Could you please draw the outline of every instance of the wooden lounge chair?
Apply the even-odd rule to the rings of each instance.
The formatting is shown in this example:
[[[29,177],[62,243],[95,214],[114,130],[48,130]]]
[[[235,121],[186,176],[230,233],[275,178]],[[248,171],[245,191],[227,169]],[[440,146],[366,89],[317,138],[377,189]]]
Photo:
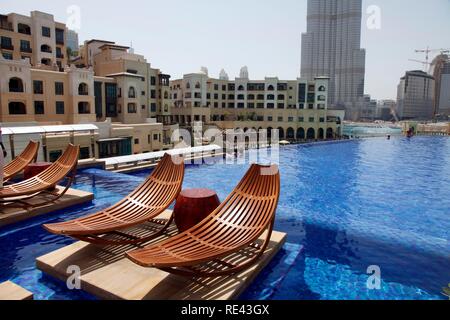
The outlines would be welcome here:
[[[24,170],[27,165],[31,163],[36,161],[39,149],[39,142],[31,141],[30,142],[20,155],[15,158],[8,164],[4,166],[4,179],[3,177],[4,182],[7,182],[17,174]]]
[[[280,190],[280,178],[277,166],[262,166],[254,164],[234,190],[220,206],[199,224],[186,231],[166,240],[142,249],[127,252],[126,256],[135,263],[145,267],[155,267],[167,272],[186,276],[203,277],[213,277],[236,273],[251,266],[259,259],[266,249],[271,237]],[[266,232],[264,243],[259,245],[254,242]]]
[[[69,145],[60,158],[44,171],[37,175],[29,179],[18,183],[5,186],[0,191],[0,203],[6,203],[11,206],[32,207],[42,206],[51,202],[55,201],[64,195],[70,187],[75,177],[79,153],[79,146]],[[31,204],[25,201],[41,194],[48,196],[43,202]],[[60,193],[55,190],[51,191],[54,186],[67,177],[68,181],[66,186]]]
[[[67,222],[48,224],[42,226],[48,231],[55,234],[69,236],[79,240],[102,245],[114,245],[135,244],[147,241],[163,233],[172,222],[173,216],[166,223],[159,220],[153,220],[167,209],[180,193],[182,186],[184,175],[184,160],[182,157],[165,154],[165,155],[151,174],[142,185],[125,198],[113,206],[94,214]],[[148,236],[136,236],[122,231],[144,223],[150,221],[163,225],[161,229]],[[117,237],[103,237],[106,235],[113,235]]]

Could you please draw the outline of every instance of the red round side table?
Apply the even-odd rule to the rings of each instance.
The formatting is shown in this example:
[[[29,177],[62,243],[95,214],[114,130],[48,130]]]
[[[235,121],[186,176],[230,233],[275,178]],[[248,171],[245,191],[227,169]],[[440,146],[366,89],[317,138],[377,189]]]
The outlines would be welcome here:
[[[174,210],[174,219],[179,231],[183,232],[189,229],[199,223],[218,207],[220,205],[220,201],[215,191],[207,189],[188,189],[181,192],[177,199]]]

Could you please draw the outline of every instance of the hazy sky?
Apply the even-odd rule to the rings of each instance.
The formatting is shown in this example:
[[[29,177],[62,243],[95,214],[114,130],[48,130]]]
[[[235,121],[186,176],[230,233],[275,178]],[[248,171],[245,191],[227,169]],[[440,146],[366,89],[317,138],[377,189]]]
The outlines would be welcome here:
[[[114,41],[128,46],[132,40],[136,53],[144,54],[152,65],[177,78],[183,74],[200,70],[201,65],[208,67],[210,76],[217,77],[221,68],[225,69],[231,78],[237,76],[241,66],[248,65],[251,79],[258,79],[267,76],[277,76],[281,79],[296,79],[300,72],[301,33],[306,31],[306,0],[191,0],[147,1],[129,0],[120,2],[99,0],[50,0],[0,0],[0,14],[15,12],[28,15],[31,10],[38,10],[54,14],[56,21],[67,22],[69,15],[66,10],[73,4],[81,9],[80,41],[94,38]],[[376,99],[395,98],[398,80],[408,69],[423,69],[423,65],[408,61],[412,59],[425,60],[424,54],[416,54],[413,50],[427,47],[436,48],[450,48],[450,0],[363,0],[362,47],[366,49],[366,92]],[[365,10],[372,5],[377,5],[381,11],[381,28],[373,30],[366,28],[366,22],[369,17]]]

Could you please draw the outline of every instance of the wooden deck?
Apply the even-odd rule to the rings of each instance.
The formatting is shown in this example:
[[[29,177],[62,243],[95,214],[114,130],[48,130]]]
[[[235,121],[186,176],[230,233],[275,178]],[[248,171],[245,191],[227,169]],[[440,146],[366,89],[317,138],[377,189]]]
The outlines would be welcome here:
[[[34,217],[63,209],[68,207],[85,203],[93,200],[94,196],[92,193],[87,192],[74,189],[69,189],[64,196],[56,201],[41,207],[26,209],[8,206],[0,204],[0,227],[28,219]],[[39,195],[34,198],[26,201],[30,203],[38,203],[43,201],[44,195]],[[57,186],[59,192],[64,188]]]
[[[36,259],[36,264],[39,269],[48,274],[65,282],[71,275],[67,271],[70,266],[79,266],[81,273],[80,281],[81,289],[101,299],[144,300],[227,300],[236,299],[251,283],[258,274],[271,260],[282,247],[286,238],[286,234],[278,232],[273,232],[270,243],[263,256],[256,265],[238,274],[214,279],[191,279],[169,274],[158,269],[142,267],[125,258],[124,253],[137,247],[130,246],[115,247],[111,246],[102,247],[82,242],[77,242]],[[154,226],[150,223],[145,226],[133,229],[133,233],[142,234],[151,230]],[[171,226],[168,232],[170,236],[177,233],[176,226]],[[169,235],[164,235],[152,242],[160,241]],[[171,212],[165,212],[166,216]]]
[[[0,300],[33,300],[33,293],[32,293],[16,284],[10,281],[6,281],[8,282],[1,283],[0,286]]]

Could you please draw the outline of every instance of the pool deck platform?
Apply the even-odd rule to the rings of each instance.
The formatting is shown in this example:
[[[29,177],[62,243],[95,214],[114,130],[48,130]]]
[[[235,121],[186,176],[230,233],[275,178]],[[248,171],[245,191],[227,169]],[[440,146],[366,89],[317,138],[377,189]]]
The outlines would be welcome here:
[[[32,293],[18,285],[10,281],[6,281],[8,282],[1,283],[0,286],[0,300],[33,300],[33,293]]]
[[[259,262],[250,268],[232,276],[225,276],[217,278],[199,279],[187,278],[167,273],[155,268],[144,268],[124,257],[124,253],[137,248],[132,246],[98,246],[82,242],[77,242],[36,259],[37,268],[49,275],[65,282],[74,273],[68,273],[69,267],[78,266],[81,273],[80,279],[81,289],[101,299],[110,300],[230,300],[237,299],[241,293],[245,290],[282,247],[286,239],[286,233],[273,232],[269,245]],[[177,233],[176,227],[172,224],[167,233],[145,245],[160,241]],[[141,235],[152,228],[151,222],[132,231]],[[161,218],[166,220],[171,211],[167,211]],[[257,242],[262,243],[262,238]],[[236,256],[230,256],[231,260]]]
[[[40,207],[32,208],[31,207],[27,209],[19,207],[14,207],[7,204],[5,205],[0,204],[0,227],[19,222],[27,219],[70,207],[75,205],[79,205],[93,200],[95,196],[91,193],[74,189],[69,189],[63,197],[55,201]],[[31,199],[27,200],[28,203],[33,204],[44,202],[46,195],[39,195]],[[63,187],[57,186],[59,192],[63,191]]]

